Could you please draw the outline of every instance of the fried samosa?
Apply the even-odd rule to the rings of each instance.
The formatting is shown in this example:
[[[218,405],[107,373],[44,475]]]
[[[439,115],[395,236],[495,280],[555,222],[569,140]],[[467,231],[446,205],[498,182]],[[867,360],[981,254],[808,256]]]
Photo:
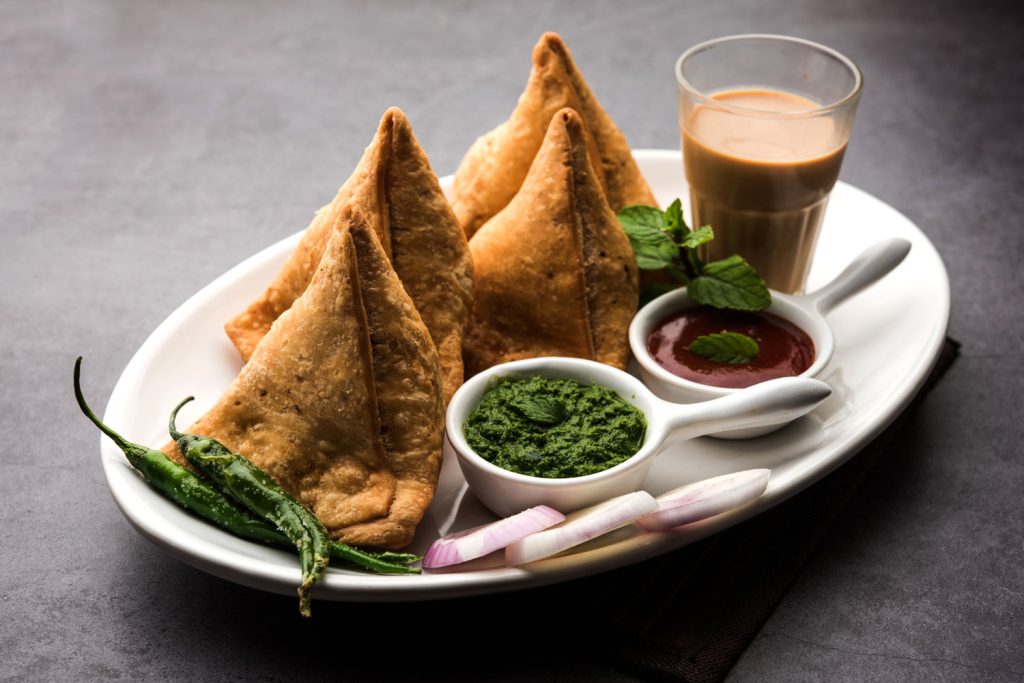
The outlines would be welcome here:
[[[578,111],[585,123],[585,140],[600,183],[614,212],[633,204],[657,205],[654,197],[635,162],[625,137],[597,100],[575,65],[568,49],[558,34],[545,32],[533,50],[533,65],[528,82],[510,118],[493,130],[478,138],[465,155],[456,172],[451,195],[453,209],[468,237],[506,205],[518,191],[542,142],[552,116],[564,106]]]
[[[393,106],[384,114],[376,134],[357,167],[330,204],[318,212],[296,248],[263,295],[224,327],[243,359],[247,361],[275,319],[291,306],[309,283],[323,253],[332,226],[345,206],[354,206],[371,224],[437,347],[444,376],[446,402],[463,381],[461,351],[463,334],[472,303],[472,268],[466,240],[403,111]]]
[[[565,108],[552,118],[542,145],[519,192],[506,207],[483,226],[469,242],[474,261],[476,298],[473,317],[464,346],[467,373],[473,374],[501,362],[548,355],[588,358],[625,369],[629,350],[626,331],[638,305],[637,265],[629,242],[606,199],[588,156],[585,127],[577,112]]]
[[[434,493],[441,462],[444,407],[441,376],[435,345],[365,216],[351,206],[342,208],[310,285],[291,307],[279,317],[226,393],[187,432],[211,437],[252,460],[323,521],[333,539],[365,547],[398,548],[407,545]],[[164,451],[180,462],[184,462],[172,442]]]

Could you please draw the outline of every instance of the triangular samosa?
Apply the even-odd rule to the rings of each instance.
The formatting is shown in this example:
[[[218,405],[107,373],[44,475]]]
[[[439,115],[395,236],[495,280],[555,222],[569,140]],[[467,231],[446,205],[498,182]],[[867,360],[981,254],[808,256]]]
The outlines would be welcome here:
[[[625,137],[597,100],[575,65],[568,49],[558,34],[546,32],[533,49],[533,65],[528,82],[510,118],[493,130],[478,138],[465,155],[456,172],[452,192],[452,207],[468,237],[509,202],[519,189],[541,144],[552,116],[562,108],[569,107],[580,113],[587,129],[586,136],[593,164],[612,210],[616,213],[629,204],[658,205],[635,162]]]
[[[252,460],[322,520],[332,538],[355,545],[378,548],[397,548],[408,544],[434,492],[441,462],[444,406],[440,371],[435,346],[367,220],[352,207],[345,207],[332,230],[319,265],[307,289],[275,323],[223,397],[186,432],[211,437]],[[173,443],[164,450],[182,463]]]
[[[323,253],[333,223],[346,205],[354,206],[372,226],[438,348],[444,379],[446,401],[462,383],[463,371],[461,356],[462,339],[472,303],[472,269],[466,240],[403,111],[393,106],[384,114],[374,138],[352,175],[341,188],[333,202],[319,211],[296,248],[263,295],[224,327],[244,360],[248,359],[275,319],[305,290]]]
[[[628,240],[607,201],[589,160],[583,123],[576,112],[566,108],[553,117],[541,147],[518,194],[469,241],[474,262],[476,298],[473,317],[464,346],[467,374],[473,374],[501,362],[548,355],[583,357],[625,369],[629,350],[627,330],[638,304],[637,265]]]

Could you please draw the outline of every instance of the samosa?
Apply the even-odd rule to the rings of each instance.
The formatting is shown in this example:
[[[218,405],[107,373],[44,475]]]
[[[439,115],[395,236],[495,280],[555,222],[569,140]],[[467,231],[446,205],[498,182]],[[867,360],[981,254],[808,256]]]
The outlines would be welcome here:
[[[588,157],[585,127],[577,112],[566,108],[554,116],[522,187],[509,204],[488,222],[469,241],[474,262],[476,301],[464,348],[467,374],[473,374],[501,362],[548,355],[588,358],[625,369],[629,350],[626,331],[638,305],[637,265],[628,239],[608,203]]]
[[[545,33],[533,49],[533,65],[528,82],[510,118],[496,128],[477,139],[465,155],[456,172],[451,195],[453,209],[468,237],[506,205],[518,191],[544,138],[549,123],[556,112],[565,107],[577,110],[585,124],[585,138],[597,176],[614,213],[632,204],[658,205],[635,162],[625,137],[600,104],[576,67],[568,49],[557,33]]]
[[[463,334],[472,303],[472,269],[466,240],[403,111],[393,106],[383,115],[376,134],[357,167],[331,203],[318,212],[296,248],[265,292],[244,311],[226,324],[224,328],[245,361],[249,358],[275,319],[291,306],[307,287],[323,253],[332,226],[346,206],[355,206],[371,225],[437,346],[444,376],[446,402],[463,381],[461,354]]]
[[[426,328],[391,265],[368,220],[352,205],[341,209],[311,283],[291,307],[278,318],[231,386],[208,412],[186,431],[215,439],[252,460],[322,520],[333,539],[369,548],[398,548],[408,544],[434,492],[441,462],[444,407],[442,381],[436,349]],[[183,463],[173,442],[164,448],[168,455]]]

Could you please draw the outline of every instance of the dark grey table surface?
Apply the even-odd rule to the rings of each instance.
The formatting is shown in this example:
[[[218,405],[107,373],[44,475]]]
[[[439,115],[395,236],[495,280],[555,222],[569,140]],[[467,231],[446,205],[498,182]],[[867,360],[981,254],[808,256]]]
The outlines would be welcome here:
[[[380,630],[390,654],[345,648],[354,625],[336,608],[316,627],[296,623],[293,600],[234,586],[171,559],[136,533],[116,509],[99,466],[97,433],[76,412],[69,383],[73,357],[84,353],[93,404],[101,407],[129,358],[158,323],[196,290],[247,256],[300,228],[349,173],[387,105],[407,111],[439,174],[451,172],[474,137],[506,118],[526,79],[531,46],[546,29],[562,32],[593,88],[636,147],[677,147],[672,63],[683,49],[707,37],[753,31],[795,34],[832,45],[862,65],[867,85],[842,177],[900,209],[923,229],[945,258],[952,285],[952,334],[964,344],[961,358],[908,425],[896,451],[860,492],[783,602],[732,671],[734,680],[790,679],[995,680],[1024,678],[1024,470],[1022,439],[1024,192],[1022,13],[1011,2],[765,1],[591,3],[353,2],[247,3],[0,2],[0,421],[0,679],[363,678],[545,680],[632,680],[629,674],[572,661],[571,654],[529,646],[558,640],[557,615],[545,615],[515,648],[494,647],[484,668],[463,666],[462,630],[437,633],[430,620]],[[480,613],[460,625],[467,632],[520,615]],[[322,629],[312,653],[296,644],[313,628]]]

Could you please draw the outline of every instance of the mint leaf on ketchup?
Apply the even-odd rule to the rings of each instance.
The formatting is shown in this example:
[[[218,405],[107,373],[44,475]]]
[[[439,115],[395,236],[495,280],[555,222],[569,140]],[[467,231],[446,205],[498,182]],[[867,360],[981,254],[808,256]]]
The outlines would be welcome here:
[[[689,351],[704,358],[715,362],[733,364],[744,364],[749,363],[755,359],[759,352],[759,346],[754,339],[741,333],[724,331],[701,336],[694,340],[688,348]]]
[[[637,205],[624,208],[618,215],[619,219],[624,231],[629,239],[636,258],[638,267],[645,270],[656,270],[671,267],[679,255],[679,248],[666,229],[665,213],[654,207]]]
[[[764,281],[750,265],[740,256],[734,255],[725,259],[705,264],[702,268],[699,276],[689,281],[688,290],[691,298],[698,303],[720,308],[747,311],[761,311],[771,306],[771,295]]]

